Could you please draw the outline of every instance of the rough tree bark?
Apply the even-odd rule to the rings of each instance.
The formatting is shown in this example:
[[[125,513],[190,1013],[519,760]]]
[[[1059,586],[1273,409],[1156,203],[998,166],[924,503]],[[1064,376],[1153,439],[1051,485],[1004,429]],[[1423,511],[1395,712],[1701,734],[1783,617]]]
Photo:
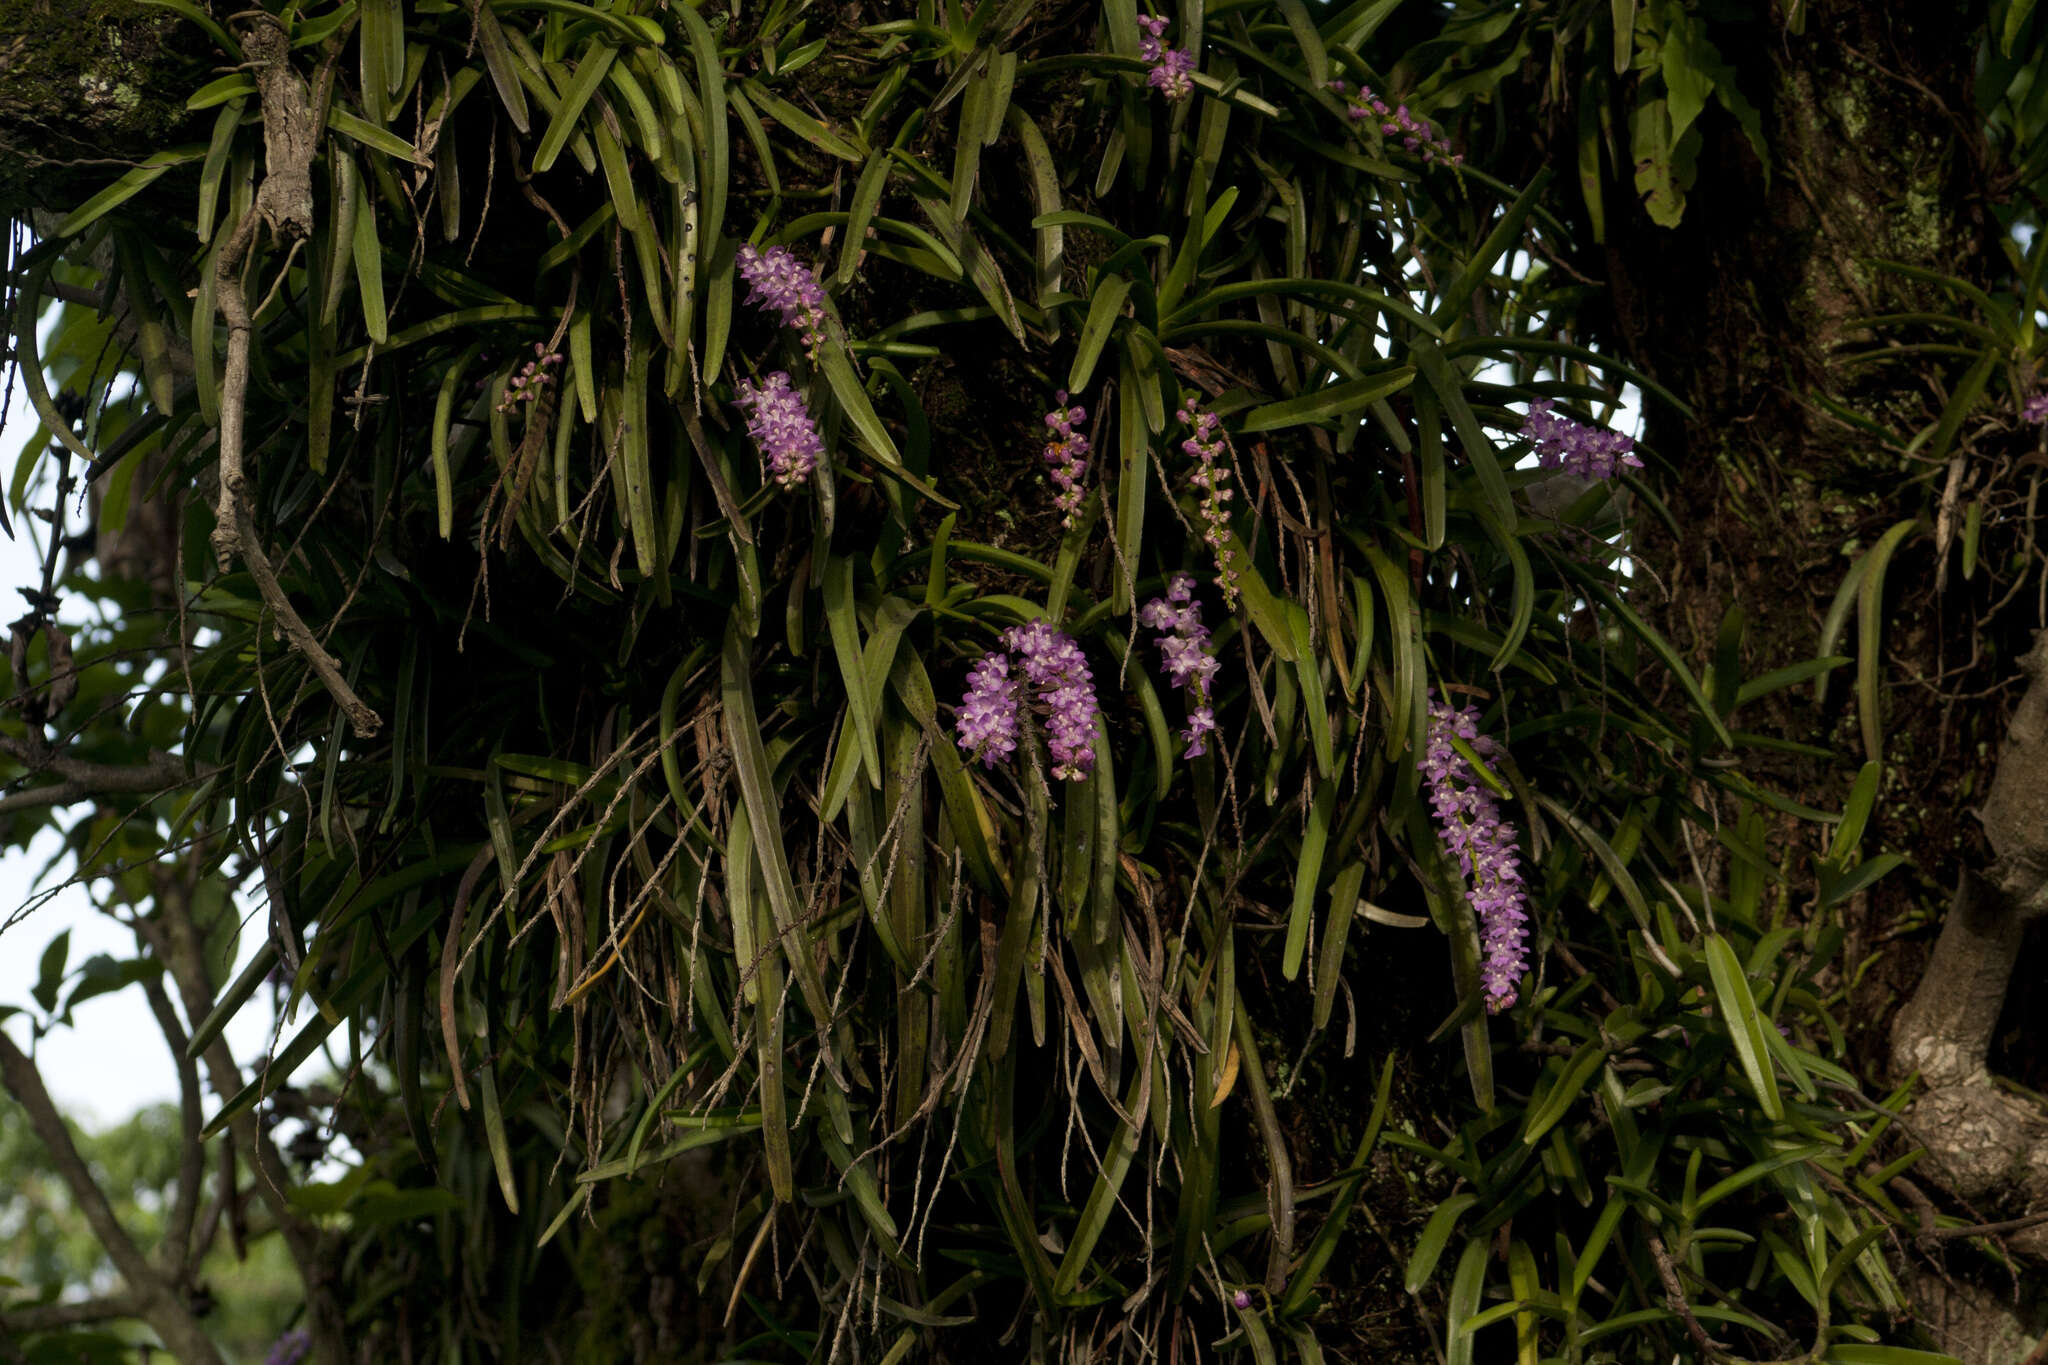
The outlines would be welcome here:
[[[2028,922],[2048,910],[2048,630],[2021,663],[2032,682],[2012,715],[1990,792],[1980,813],[1993,856],[1989,868],[1962,868],[1958,890],[1918,990],[1892,1023],[1892,1050],[1897,1071],[1918,1071],[1928,1092],[1913,1108],[1910,1116],[1930,1148],[1937,1174],[1952,1191],[1967,1199],[2020,1195],[2028,1215],[2048,1201],[2048,1113],[1996,1087],[1987,1068],[1991,1041]],[[2036,1256],[2048,1256],[2048,1223],[2015,1232],[2014,1246]]]
[[[190,73],[207,69],[216,59],[190,25],[169,12],[119,0],[0,0],[0,213],[78,202],[81,186],[89,193],[125,167],[164,147],[193,140],[194,115],[184,108],[183,93],[191,90]]]

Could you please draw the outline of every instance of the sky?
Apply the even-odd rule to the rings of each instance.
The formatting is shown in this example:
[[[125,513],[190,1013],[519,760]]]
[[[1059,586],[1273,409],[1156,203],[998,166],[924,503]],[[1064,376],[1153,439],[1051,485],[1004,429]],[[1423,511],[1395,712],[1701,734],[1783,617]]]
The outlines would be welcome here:
[[[46,1084],[58,1106],[92,1129],[119,1122],[144,1105],[176,1100],[176,1075],[170,1053],[140,992],[132,989],[102,995],[79,1006],[72,1027],[55,1029],[33,1045]],[[73,967],[99,952],[124,960],[138,953],[133,933],[95,908],[88,887],[70,886],[59,891],[25,919],[0,934],[0,1004],[34,1008],[30,998],[45,947],[61,930],[70,929],[70,962]],[[53,851],[62,847],[56,835],[46,829],[25,849],[0,849],[0,924],[63,877],[42,877]],[[19,589],[40,584],[41,558],[27,519],[16,515],[13,540],[0,535],[0,624],[27,610]],[[0,436],[0,481],[10,475],[38,427],[17,379]],[[262,991],[226,1031],[237,1058],[246,1061],[267,1049],[273,1019]],[[245,926],[237,962],[238,972],[265,937],[260,919]],[[31,1043],[28,1019],[16,1014],[0,1025],[26,1050]],[[209,1114],[218,1100],[207,1097]]]

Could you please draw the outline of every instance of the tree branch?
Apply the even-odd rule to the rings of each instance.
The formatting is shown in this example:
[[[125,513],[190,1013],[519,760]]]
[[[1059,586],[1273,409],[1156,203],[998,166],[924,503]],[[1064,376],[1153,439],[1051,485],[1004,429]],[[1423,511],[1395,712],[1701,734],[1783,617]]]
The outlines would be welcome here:
[[[159,882],[156,898],[159,913],[154,923],[140,920],[136,926],[168,966],[188,1017],[202,1019],[212,1006],[214,988],[204,965],[203,936],[191,916],[181,889]],[[238,1142],[243,1145],[257,1171],[256,1189],[278,1220],[283,1237],[303,1276],[311,1280],[316,1259],[315,1232],[284,1199],[283,1193],[291,1181],[280,1155],[256,1123],[254,1113],[246,1113],[229,1125]],[[210,1086],[224,1102],[239,1093],[244,1083],[242,1071],[225,1041],[217,1036],[201,1054]]]
[[[192,1244],[192,1234],[204,1172],[202,1100],[196,1063],[187,1054],[187,1038],[160,980],[146,978],[141,985],[169,1048],[180,1083],[180,1158],[175,1197],[160,1257],[166,1272],[182,1282],[196,1267],[206,1248]]]
[[[0,752],[28,769],[30,776],[53,772],[61,781],[0,796],[0,815],[16,810],[66,804],[95,797],[111,795],[155,795],[211,773],[213,769],[189,770],[185,758],[154,749],[145,762],[131,765],[109,764],[80,759],[40,744],[0,735]]]
[[[1983,872],[1965,868],[1921,982],[1892,1024],[1892,1062],[1897,1071],[1918,1071],[1929,1089],[1912,1106],[1935,1171],[1946,1187],[1963,1199],[2018,1193],[2034,1203],[2048,1197],[2048,1113],[1996,1087],[1987,1069],[1990,1045],[2030,917],[2048,898],[2048,631],[2042,631],[2020,665],[2031,680],[2010,718],[1993,779],[1979,814],[1994,856]],[[2022,1219],[1997,1229],[2029,1234],[2015,1240],[2030,1254],[2048,1254],[2048,1238],[2036,1231],[2040,1220]]]
[[[317,145],[319,113],[303,81],[291,67],[289,43],[281,24],[269,15],[253,14],[243,33],[245,50],[257,81],[266,137],[265,177],[253,204],[219,247],[215,265],[216,298],[229,332],[222,377],[218,435],[219,493],[212,540],[217,560],[225,570],[238,552],[293,647],[302,654],[347,716],[358,738],[369,738],[381,728],[381,718],[355,694],[337,663],[291,605],[249,521],[245,495],[244,428],[253,318],[241,280],[242,268],[260,225],[296,243],[312,230],[312,202],[309,167]]]
[[[133,1294],[116,1294],[104,1297],[74,1302],[31,1306],[8,1311],[0,1316],[7,1330],[16,1333],[40,1332],[67,1327],[141,1316],[143,1304],[140,1297]]]
[[[300,1275],[312,1313],[317,1357],[326,1365],[338,1365],[343,1316],[328,1279],[327,1261],[319,1230],[285,1198],[292,1180],[275,1146],[251,1109],[231,1120],[228,1133],[255,1169],[254,1191],[273,1218]],[[192,916],[187,889],[162,876],[156,885],[157,916],[137,922],[137,928],[168,966],[187,1019],[203,1019],[213,1005],[215,987],[206,966],[203,934]],[[223,1101],[231,1099],[243,1088],[242,1071],[225,1040],[217,1036],[201,1055],[210,1085]],[[235,1186],[231,1164],[223,1173],[220,1209],[227,1213],[233,1237]],[[210,1210],[206,1221],[211,1226],[217,1214]]]
[[[6,1032],[0,1030],[0,1081],[21,1105],[95,1237],[138,1298],[137,1314],[157,1331],[168,1349],[187,1365],[226,1365],[219,1353],[170,1283],[151,1267],[120,1222],[72,1140],[71,1135],[52,1102],[35,1065]]]

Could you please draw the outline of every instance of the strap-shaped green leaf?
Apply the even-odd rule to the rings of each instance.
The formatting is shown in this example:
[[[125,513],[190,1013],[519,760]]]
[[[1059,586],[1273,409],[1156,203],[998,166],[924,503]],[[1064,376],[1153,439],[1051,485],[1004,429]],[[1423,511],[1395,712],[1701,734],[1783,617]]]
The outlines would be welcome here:
[[[74,236],[139,193],[173,167],[205,159],[209,147],[195,144],[156,152],[65,216],[56,227],[54,235],[60,237]]]
[[[1097,361],[1130,293],[1130,279],[1121,275],[1098,276],[1091,299],[1088,313],[1077,342],[1066,385],[1069,394],[1078,394],[1086,390],[1092,378]]]
[[[1706,936],[1705,955],[1721,1015],[1726,1024],[1743,1069],[1766,1116],[1776,1121],[1784,1117],[1784,1108],[1763,1030],[1774,1026],[1760,1016],[1739,959],[1725,937],[1717,933]]]
[[[756,713],[746,639],[736,627],[727,633],[721,658],[721,708],[723,725],[732,754],[734,775],[754,828],[761,832],[753,844],[779,942],[779,952],[789,960],[818,1031],[819,1046],[831,1054],[827,1031],[834,1016],[805,930],[793,880],[780,839],[781,821],[777,796]]]
[[[1254,408],[1241,419],[1241,429],[1246,432],[1263,432],[1316,422],[1331,421],[1357,413],[1375,402],[1406,389],[1415,377],[1415,367],[1401,366],[1393,369],[1330,385],[1294,397]]]
[[[1429,1281],[1459,1219],[1477,1203],[1477,1197],[1471,1193],[1456,1194],[1437,1205],[1426,1222],[1404,1271],[1404,1287],[1409,1294],[1417,1294]]]

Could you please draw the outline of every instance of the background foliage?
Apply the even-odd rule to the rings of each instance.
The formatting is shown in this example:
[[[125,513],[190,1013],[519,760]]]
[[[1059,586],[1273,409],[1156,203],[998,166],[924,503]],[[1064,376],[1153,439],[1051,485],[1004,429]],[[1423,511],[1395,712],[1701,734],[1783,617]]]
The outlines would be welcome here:
[[[45,432],[16,467],[11,507],[66,525],[89,484],[99,568],[72,553],[60,590],[109,603],[102,623],[60,635],[41,600],[18,627],[7,751],[29,777],[100,763],[156,779],[8,807],[14,842],[48,820],[142,946],[130,975],[176,993],[195,1058],[268,981],[299,1008],[269,1058],[209,1063],[205,1139],[237,1132],[227,1188],[264,1185],[255,1116],[308,1116],[348,1135],[356,1165],[271,1185],[321,1358],[868,1359],[981,1350],[1070,1360],[1186,1349],[1291,1358],[1920,1360],[1891,1223],[1913,1156],[1847,1053],[1845,912],[1903,859],[1864,848],[1884,788],[1881,617],[1887,563],[1924,528],[1914,507],[1852,564],[1817,637],[1759,650],[1740,607],[1674,644],[1655,548],[1685,535],[1654,440],[1643,477],[1589,485],[1523,466],[1517,435],[1529,400],[1610,422],[1626,387],[1671,432],[1695,414],[1620,355],[1608,296],[1582,268],[1610,233],[1683,222],[1706,137],[1736,137],[1768,168],[1767,104],[1723,54],[1801,36],[1801,6],[1191,3],[1167,15],[1200,64],[1186,101],[1148,87],[1133,2],[714,6],[560,0],[323,0],[229,21],[188,0],[161,0],[193,47],[190,137],[40,221],[10,262],[16,353]],[[1868,319],[1881,355],[1948,393],[1928,425],[1826,399],[1933,470],[1963,440],[2020,454],[2032,434],[1979,400],[2032,391],[2041,256],[2017,235],[2001,292],[1914,276],[1937,302]],[[1429,821],[1416,765],[1430,693],[1479,705],[1532,893],[1533,968],[1511,1013],[1483,1013],[1472,914]],[[1104,707],[1091,777],[969,766],[950,730],[966,670],[1010,627],[1039,619],[1080,640]],[[1135,609],[1188,569],[1217,628],[1219,751],[1191,761]],[[1936,509],[1964,580],[2032,581],[2031,487],[2001,482]],[[832,458],[794,495],[765,480],[734,387],[778,370],[807,395]],[[1215,591],[1176,411],[1191,396],[1232,433],[1234,612]],[[2043,102],[2022,59],[2042,21],[2014,3],[1988,29],[1984,113],[2029,181]],[[832,312],[817,353],[742,297],[737,248],[785,243],[820,271]],[[1057,389],[1089,408],[1094,455],[1081,517],[1064,528],[1036,454]],[[1463,165],[1421,160],[1331,84],[1367,85],[1447,129]],[[230,982],[236,889],[263,907],[256,961]],[[344,1074],[312,1100],[277,1083],[325,1045]],[[1784,720],[1832,688],[1860,743]],[[535,402],[507,396],[536,352],[565,356]]]

